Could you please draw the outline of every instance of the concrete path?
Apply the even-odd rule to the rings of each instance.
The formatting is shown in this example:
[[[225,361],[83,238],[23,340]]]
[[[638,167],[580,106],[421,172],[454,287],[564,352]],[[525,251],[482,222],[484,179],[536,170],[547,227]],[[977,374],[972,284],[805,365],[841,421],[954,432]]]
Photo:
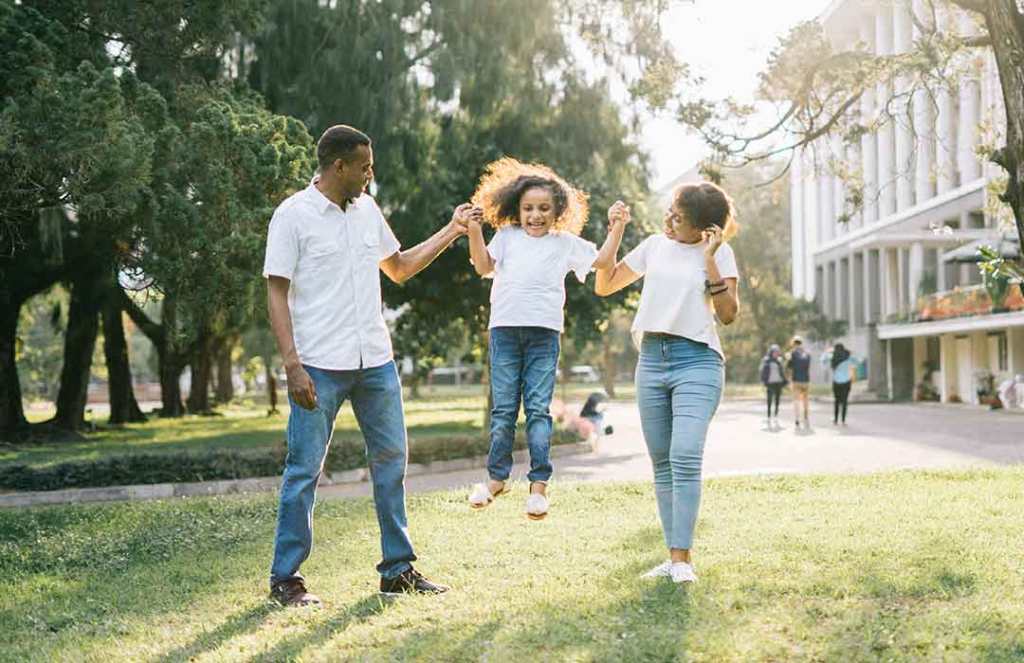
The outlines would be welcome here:
[[[711,425],[705,454],[705,476],[783,473],[858,473],[909,468],[958,468],[1024,463],[1024,415],[964,406],[928,404],[852,404],[846,428],[831,425],[831,403],[812,403],[811,431],[794,431],[791,403],[781,404],[782,430],[770,432],[764,425],[763,402],[747,400],[723,403]],[[597,453],[568,457],[555,461],[555,480],[610,481],[651,480],[651,472],[635,403],[616,402],[609,405],[607,416],[616,433],[599,441]],[[411,477],[406,481],[411,493],[465,487],[486,477],[483,469]],[[326,498],[370,495],[369,484],[324,486],[318,493]],[[518,464],[512,477],[524,480],[526,465]]]

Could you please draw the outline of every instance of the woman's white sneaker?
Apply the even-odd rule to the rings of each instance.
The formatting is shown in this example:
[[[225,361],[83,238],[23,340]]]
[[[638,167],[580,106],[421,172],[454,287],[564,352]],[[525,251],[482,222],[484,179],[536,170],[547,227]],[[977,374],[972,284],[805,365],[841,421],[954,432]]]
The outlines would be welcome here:
[[[476,483],[468,499],[470,506],[475,509],[483,508],[489,505],[494,501],[494,497],[485,483]]]
[[[669,560],[658,565],[641,575],[641,578],[671,577],[671,572],[672,562]]]
[[[691,564],[684,562],[671,563],[670,570],[670,575],[674,583],[693,583],[697,581],[697,577],[694,568]]]

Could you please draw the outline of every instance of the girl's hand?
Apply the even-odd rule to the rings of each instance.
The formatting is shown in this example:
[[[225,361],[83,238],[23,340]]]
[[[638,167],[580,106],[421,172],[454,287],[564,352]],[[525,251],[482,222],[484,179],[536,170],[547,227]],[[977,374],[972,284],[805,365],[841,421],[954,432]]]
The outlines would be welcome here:
[[[622,200],[618,200],[608,209],[609,231],[619,225],[624,226],[631,222],[631,215],[629,207]]]
[[[705,242],[704,255],[709,258],[713,256],[723,242],[722,229],[717,226],[713,226],[702,231],[702,240]]]

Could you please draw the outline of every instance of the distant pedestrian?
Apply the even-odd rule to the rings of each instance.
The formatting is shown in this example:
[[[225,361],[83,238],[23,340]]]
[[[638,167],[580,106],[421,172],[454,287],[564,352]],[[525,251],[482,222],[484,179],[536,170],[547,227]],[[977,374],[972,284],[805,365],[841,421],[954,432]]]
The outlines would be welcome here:
[[[834,398],[834,411],[833,424],[846,426],[846,420],[849,394],[853,383],[855,379],[856,365],[850,353],[841,342],[834,345],[831,361],[832,377],[832,386]]]
[[[781,347],[777,344],[772,344],[761,361],[760,370],[760,380],[766,389],[767,405],[767,417],[766,424],[769,429],[773,429],[778,426],[778,410],[782,391],[786,384],[785,370],[782,361]]]
[[[803,338],[796,334],[791,341],[791,350],[786,366],[789,379],[792,385],[795,415],[795,425],[798,430],[801,425],[801,413],[804,427],[809,430],[809,396],[811,356],[803,347]]]

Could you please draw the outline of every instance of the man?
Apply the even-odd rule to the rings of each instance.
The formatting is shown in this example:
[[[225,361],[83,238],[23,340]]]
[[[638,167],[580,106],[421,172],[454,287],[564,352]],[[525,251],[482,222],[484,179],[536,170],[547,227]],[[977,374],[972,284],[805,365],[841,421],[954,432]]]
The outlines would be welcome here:
[[[466,232],[466,217],[480,213],[462,204],[445,227],[414,248],[403,251],[373,198],[364,191],[373,178],[373,153],[370,138],[353,127],[338,125],[327,129],[316,144],[319,173],[307,188],[288,198],[277,208],[270,223],[263,275],[268,279],[268,305],[271,325],[286,369],[291,410],[287,430],[288,449],[281,491],[271,579],[271,596],[285,606],[318,605],[319,598],[308,592],[299,570],[312,548],[312,516],[316,490],[339,407],[349,398],[365,440],[384,557],[378,567],[381,593],[441,593],[448,588],[428,581],[412,567],[415,556],[407,527],[404,480],[407,461],[407,444],[400,384],[388,330],[382,315],[379,269],[397,284],[406,281],[433,261],[449,244]]]
[[[809,395],[811,355],[803,348],[801,336],[795,335],[791,342],[791,351],[786,366],[789,380],[792,384],[794,400],[794,406],[797,430],[801,425],[801,408],[803,416],[803,424],[805,429],[809,429]]]

